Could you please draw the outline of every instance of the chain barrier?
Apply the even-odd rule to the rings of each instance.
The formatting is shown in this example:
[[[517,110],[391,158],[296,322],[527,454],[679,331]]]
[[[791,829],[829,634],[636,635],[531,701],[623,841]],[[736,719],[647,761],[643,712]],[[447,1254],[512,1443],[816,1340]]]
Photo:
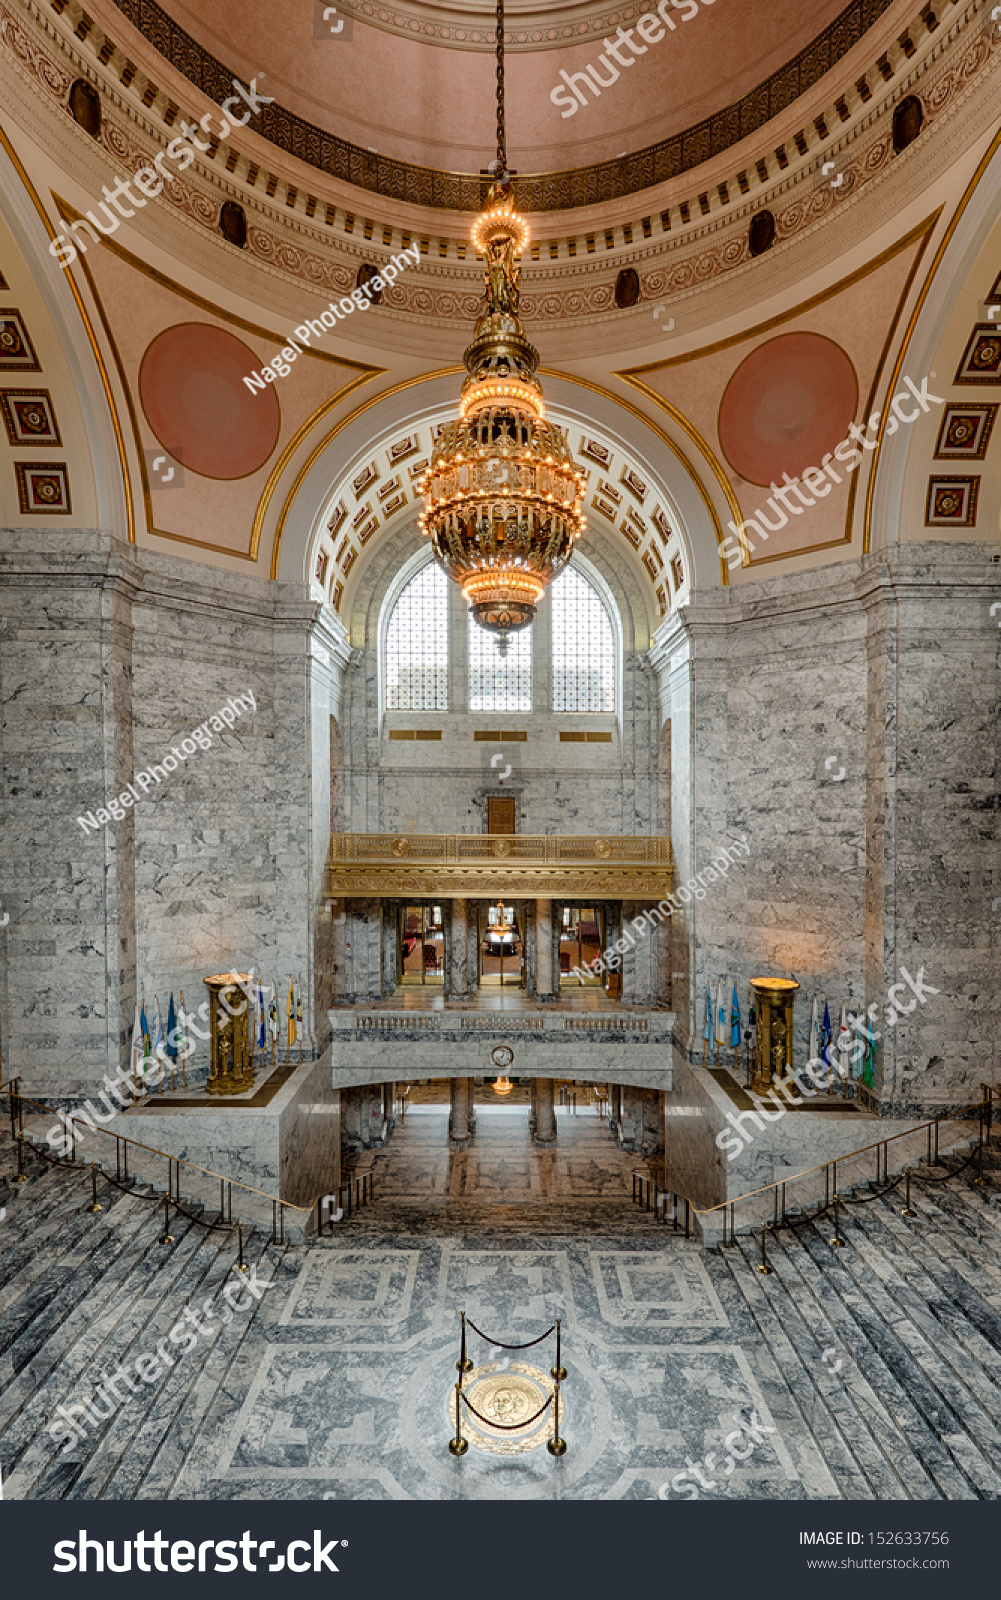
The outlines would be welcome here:
[[[488,1343],[495,1348],[510,1350],[522,1350],[530,1348],[540,1343],[556,1330],[556,1322],[536,1339],[522,1344],[507,1344],[491,1338],[484,1333],[467,1317],[466,1320],[469,1327]]]
[[[504,1424],[484,1416],[474,1407],[465,1394],[460,1389],[459,1393],[468,1410],[489,1428],[507,1431],[516,1431],[528,1427],[542,1416],[552,1403],[553,1395],[549,1396],[543,1406],[531,1417],[518,1423]]]

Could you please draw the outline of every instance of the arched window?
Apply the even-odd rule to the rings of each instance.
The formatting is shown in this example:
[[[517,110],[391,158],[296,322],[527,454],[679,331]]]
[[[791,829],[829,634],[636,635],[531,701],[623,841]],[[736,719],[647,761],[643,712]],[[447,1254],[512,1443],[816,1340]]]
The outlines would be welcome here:
[[[532,626],[509,634],[505,655],[500,654],[497,637],[469,618],[469,678],[470,692],[469,707],[471,711],[515,711],[530,712],[532,708]]]
[[[386,636],[386,709],[391,710],[434,711],[447,709],[448,653],[448,578],[436,562],[430,561],[422,567],[400,592],[390,616]]]
[[[609,615],[596,589],[580,571],[570,565],[550,586],[552,658],[553,710],[557,712],[615,712],[615,639]]]

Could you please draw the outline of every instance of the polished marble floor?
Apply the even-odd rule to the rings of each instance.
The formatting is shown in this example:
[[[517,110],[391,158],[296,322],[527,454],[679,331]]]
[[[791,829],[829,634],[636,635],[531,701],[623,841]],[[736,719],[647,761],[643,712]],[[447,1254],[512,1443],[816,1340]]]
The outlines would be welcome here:
[[[616,1144],[583,1087],[577,1090],[577,1112],[557,1105],[557,1145],[551,1150],[533,1145],[529,1131],[528,1087],[515,1085],[510,1101],[497,1103],[490,1087],[475,1090],[476,1136],[467,1148],[449,1150],[447,1085],[412,1085],[411,1106],[403,1125],[383,1150],[363,1152],[345,1170],[346,1176],[372,1168],[380,1203],[414,1205],[451,1221],[461,1220],[471,1204],[474,1208],[536,1206],[573,1201],[625,1205],[631,1201],[633,1170],[647,1174],[648,1162]]]
[[[109,1190],[96,1218],[82,1204],[79,1172],[35,1166],[27,1193],[14,1193],[9,1156],[5,1303],[7,1368],[0,1376],[0,1452],[12,1497],[252,1500],[606,1499],[659,1500],[995,1499],[1001,1491],[1001,1213],[993,1203],[1001,1170],[991,1152],[986,1190],[961,1175],[916,1184],[906,1217],[899,1192],[857,1194],[839,1218],[844,1247],[832,1248],[830,1216],[768,1235],[771,1275],[759,1275],[759,1238],[709,1253],[631,1204],[626,1182],[635,1158],[617,1148],[594,1111],[559,1112],[556,1151],[529,1145],[526,1106],[478,1104],[474,1146],[450,1155],[445,1147],[445,1106],[428,1083],[379,1163],[375,1202],[308,1245],[283,1248],[255,1235],[250,1250],[263,1297],[250,1312],[207,1334],[156,1388],[134,1393],[105,1428],[62,1455],[46,1431],[56,1402],[93,1391],[114,1362],[157,1347],[186,1306],[212,1297],[233,1273],[233,1239],[174,1218],[177,1239],[165,1254],[158,1214],[136,1196]],[[470,1384],[510,1415],[526,1392],[544,1395],[555,1355],[552,1323],[561,1318],[565,1457],[555,1461],[544,1447],[548,1420],[514,1453],[500,1432],[456,1459],[448,1453],[462,1311],[469,1321]]]
[[[440,1010],[473,1011],[496,1010],[523,1012],[601,1011],[649,1015],[659,1009],[666,1013],[670,1009],[636,1005],[608,997],[603,990],[596,988],[562,990],[556,1000],[543,1006],[525,991],[517,988],[503,989],[482,988],[463,1002],[446,997],[441,989],[414,986],[398,988],[394,994],[381,999],[337,1009],[368,1013],[380,1010],[394,1012],[402,1010]]]

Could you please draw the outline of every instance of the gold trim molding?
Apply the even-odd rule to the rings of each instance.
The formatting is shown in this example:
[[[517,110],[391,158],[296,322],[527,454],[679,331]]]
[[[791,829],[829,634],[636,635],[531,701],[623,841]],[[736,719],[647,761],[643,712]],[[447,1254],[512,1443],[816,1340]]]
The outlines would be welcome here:
[[[448,835],[406,834],[334,834],[331,839],[328,867],[328,895],[334,897],[476,896],[508,895],[521,898],[593,895],[597,898],[660,899],[671,890],[673,861],[670,839],[664,836]]]

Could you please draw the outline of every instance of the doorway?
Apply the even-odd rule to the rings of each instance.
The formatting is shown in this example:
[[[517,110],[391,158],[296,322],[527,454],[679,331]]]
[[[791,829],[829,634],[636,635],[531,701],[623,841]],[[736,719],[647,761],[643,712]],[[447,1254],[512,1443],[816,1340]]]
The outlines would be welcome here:
[[[406,905],[400,908],[398,922],[398,982],[402,985],[444,985],[444,931],[441,906],[434,904]]]
[[[481,906],[479,921],[479,985],[485,988],[524,988],[524,957],[523,922],[516,906],[499,904]]]
[[[512,834],[516,833],[515,822],[515,797],[487,797],[487,833],[492,834]]]
[[[586,907],[564,906],[562,912],[559,947],[560,988],[592,987],[598,989],[602,988],[602,977],[600,973],[584,977],[579,976],[579,970],[597,959],[605,947],[606,921],[604,907]]]

